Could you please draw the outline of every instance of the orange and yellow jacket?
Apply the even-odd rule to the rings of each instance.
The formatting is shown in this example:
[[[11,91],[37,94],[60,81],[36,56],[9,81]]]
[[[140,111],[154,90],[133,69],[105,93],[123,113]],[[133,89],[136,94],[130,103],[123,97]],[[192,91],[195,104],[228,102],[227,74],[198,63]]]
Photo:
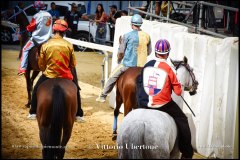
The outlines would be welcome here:
[[[67,41],[62,38],[61,36],[57,35],[56,35],[47,42],[43,44],[41,48],[40,53],[38,60],[38,64],[40,69],[46,77],[51,78],[66,78],[72,80],[73,80],[73,76],[71,72],[70,68],[76,66],[76,59],[74,53],[73,45]]]

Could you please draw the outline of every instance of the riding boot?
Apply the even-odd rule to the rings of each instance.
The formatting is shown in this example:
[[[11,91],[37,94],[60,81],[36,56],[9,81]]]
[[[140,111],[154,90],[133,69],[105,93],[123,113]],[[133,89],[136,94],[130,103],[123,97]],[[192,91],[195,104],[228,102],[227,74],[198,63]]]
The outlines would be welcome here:
[[[83,116],[84,114],[82,109],[81,106],[81,99],[80,92],[78,89],[77,94],[78,107],[76,116],[84,117]]]
[[[81,90],[80,86],[78,84],[78,80],[75,66],[74,68],[71,68],[71,72],[73,76],[73,81],[76,85],[79,91],[80,90]]]
[[[73,81],[77,87],[77,93],[78,107],[76,116],[84,117],[83,116],[83,111],[81,107],[81,102],[80,91],[81,89],[78,84],[78,80],[75,66],[74,68],[71,68],[71,72],[73,76]]]
[[[191,134],[189,126],[187,117],[174,101],[171,101],[169,102],[163,106],[156,109],[167,113],[174,119],[178,129],[179,143],[179,149],[182,154],[182,157],[187,158],[192,158],[194,152],[191,144]]]

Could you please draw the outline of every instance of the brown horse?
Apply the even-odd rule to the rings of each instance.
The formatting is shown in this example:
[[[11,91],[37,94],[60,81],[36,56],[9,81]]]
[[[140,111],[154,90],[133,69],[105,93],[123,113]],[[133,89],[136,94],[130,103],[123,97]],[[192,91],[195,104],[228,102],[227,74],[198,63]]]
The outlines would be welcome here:
[[[132,109],[136,109],[138,106],[137,102],[136,89],[136,83],[137,77],[141,74],[142,68],[140,67],[133,67],[131,68],[130,68],[119,77],[116,84],[116,106],[114,110],[114,118],[113,131],[112,140],[116,140],[117,136],[117,121],[119,113],[119,110],[123,102],[124,106],[124,116],[126,116]],[[193,95],[195,94],[197,89],[198,83],[195,79],[195,75],[194,75],[193,71],[186,61],[188,61],[186,57],[185,56],[183,61],[172,61],[173,64],[178,74],[178,79],[181,79],[181,85],[183,85],[185,90],[189,91],[190,94]]]
[[[40,139],[43,146],[42,153],[42,157],[45,159],[63,159],[65,152],[65,148],[71,136],[73,126],[77,111],[77,88],[75,84],[71,80],[60,78],[55,78],[53,79],[49,79],[43,82],[39,87],[37,91],[37,120],[38,122]]]
[[[40,50],[40,46],[35,46],[30,50],[29,54],[28,63],[28,67],[25,76],[27,86],[28,100],[27,104],[25,106],[29,108],[31,104],[31,94],[33,86],[34,79],[36,78],[40,71],[39,70],[38,64],[37,61],[38,50]],[[27,31],[26,28],[29,24],[29,22],[23,11],[12,18],[10,20],[15,23],[19,24],[20,30],[21,39],[20,42],[21,48],[20,50],[18,59],[21,59],[22,54],[22,50],[24,46],[27,42],[29,40],[29,36]],[[33,70],[32,76],[31,74],[31,70]]]

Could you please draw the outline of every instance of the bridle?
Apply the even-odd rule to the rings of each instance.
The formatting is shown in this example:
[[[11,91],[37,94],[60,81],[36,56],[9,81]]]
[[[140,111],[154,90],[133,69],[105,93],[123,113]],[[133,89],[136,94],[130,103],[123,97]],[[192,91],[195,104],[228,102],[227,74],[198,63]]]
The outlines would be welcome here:
[[[195,77],[194,73],[193,72],[193,68],[192,70],[187,62],[187,58],[185,63],[185,59],[184,61],[175,61],[175,62],[171,59],[170,59],[175,68],[175,70],[179,69],[180,66],[184,66],[186,68],[190,75],[192,79],[193,84],[192,87],[185,87],[184,90],[189,90],[189,93],[191,96],[196,94],[198,92],[196,91],[199,83],[198,82]],[[182,96],[181,94],[181,97],[194,116],[195,118],[195,115],[193,111],[186,101]]]
[[[193,69],[190,68],[189,64],[184,62],[185,61],[174,61],[170,59],[175,68],[175,70],[178,70],[180,66],[184,66],[186,68],[190,75],[192,79],[193,84],[192,87],[185,87],[184,90],[189,90],[190,95],[192,95],[196,94],[196,91],[199,83],[198,82],[196,79],[194,72],[193,74]]]

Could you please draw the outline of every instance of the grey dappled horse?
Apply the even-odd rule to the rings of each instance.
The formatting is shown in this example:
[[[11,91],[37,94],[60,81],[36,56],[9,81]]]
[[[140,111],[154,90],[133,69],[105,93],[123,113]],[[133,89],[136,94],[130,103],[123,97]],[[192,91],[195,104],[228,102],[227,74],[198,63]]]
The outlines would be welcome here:
[[[122,159],[150,159],[175,158],[179,158],[179,153],[178,145],[176,140],[177,136],[177,127],[175,123],[173,118],[165,112],[161,112],[157,110],[143,109],[137,109],[130,112],[123,120],[121,124],[117,138],[118,152],[118,157]]]
[[[119,132],[117,136],[118,154],[119,158],[179,158],[179,153],[178,144],[175,144],[177,136],[177,128],[173,118],[166,113],[155,110],[143,109],[136,109],[138,110],[133,110],[126,115],[123,120],[120,127]],[[177,73],[177,77],[181,85],[183,90],[189,91],[190,95],[196,94],[198,83],[195,78],[192,68],[188,65],[186,56],[183,61],[172,61]],[[174,101],[182,108],[182,100],[180,96],[172,95]],[[133,108],[137,108],[136,106],[132,106]]]

